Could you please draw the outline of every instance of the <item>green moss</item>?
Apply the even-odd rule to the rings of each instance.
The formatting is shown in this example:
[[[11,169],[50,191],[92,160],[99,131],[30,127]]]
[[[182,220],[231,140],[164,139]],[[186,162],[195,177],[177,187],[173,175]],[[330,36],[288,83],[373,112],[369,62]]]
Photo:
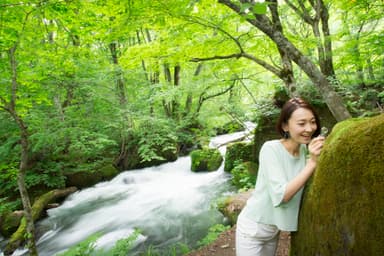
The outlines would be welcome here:
[[[236,166],[236,162],[240,162],[255,161],[253,151],[253,143],[241,142],[236,142],[238,143],[234,143],[227,146],[225,157],[224,171],[229,172]]]
[[[2,223],[1,228],[1,234],[6,237],[8,237],[17,230],[18,227],[21,219],[23,215],[22,212],[10,212],[5,215],[4,220]]]
[[[110,164],[105,164],[98,167],[93,171],[84,171],[70,172],[66,173],[66,187],[74,186],[80,188],[86,188],[94,185],[100,182],[112,179],[114,177],[118,174],[118,170],[113,166]]]
[[[217,170],[220,166],[223,160],[223,158],[220,153],[219,150],[215,149],[207,148],[208,149],[204,149],[192,151],[190,155],[191,159],[191,170],[195,172],[202,171],[213,171]]]
[[[384,250],[384,236],[382,231],[384,227],[384,146],[384,114],[370,118],[351,119],[337,124],[327,139],[314,176],[304,195],[299,222],[299,231],[292,236],[291,255],[381,255]]]
[[[113,166],[110,164],[106,164],[108,165],[103,166],[98,170],[103,178],[103,179],[108,180],[112,179],[114,177],[118,174],[118,170]]]

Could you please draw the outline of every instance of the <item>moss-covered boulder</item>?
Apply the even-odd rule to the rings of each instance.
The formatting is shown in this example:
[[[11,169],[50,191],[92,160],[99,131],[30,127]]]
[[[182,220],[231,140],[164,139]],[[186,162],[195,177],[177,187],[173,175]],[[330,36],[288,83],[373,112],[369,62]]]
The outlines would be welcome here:
[[[384,120],[384,114],[375,117],[360,119],[351,119],[337,124],[327,139],[320,157],[318,167],[304,195],[299,221],[298,232],[292,235],[291,255],[301,256],[306,255],[381,255],[384,251]]]
[[[23,211],[20,210],[20,211],[11,212],[7,214],[4,215],[4,219],[0,224],[0,234],[5,237],[9,237],[12,233],[16,231],[19,225],[20,221],[23,216]]]
[[[253,152],[254,148],[253,143],[247,142],[238,142],[228,145],[227,147],[225,155],[224,171],[229,172],[238,164],[244,162],[249,162],[247,161],[255,162],[255,155],[257,155]]]
[[[66,187],[70,187],[72,186],[82,189],[80,188],[85,188],[90,187],[100,182],[112,179],[114,177],[118,174],[118,170],[110,164],[109,164],[102,166],[93,171],[87,171],[69,172],[65,174],[66,178]]]
[[[251,194],[253,190],[248,190],[228,197],[220,203],[218,205],[218,209],[227,219],[229,224],[232,225],[236,224],[238,216],[245,205]]]
[[[222,155],[218,149],[210,148],[206,148],[204,149],[196,150],[192,151],[190,155],[191,159],[191,170],[195,172],[206,171],[214,171],[218,169],[222,163],[223,159]]]

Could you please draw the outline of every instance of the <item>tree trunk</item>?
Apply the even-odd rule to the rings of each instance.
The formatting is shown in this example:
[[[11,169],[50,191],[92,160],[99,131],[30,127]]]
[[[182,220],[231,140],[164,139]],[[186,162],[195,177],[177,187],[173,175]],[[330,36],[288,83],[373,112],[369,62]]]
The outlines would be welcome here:
[[[187,98],[185,104],[185,106],[184,117],[188,115],[191,112],[192,106],[193,97],[192,92],[188,92]],[[203,66],[204,65],[200,62],[196,68],[195,73],[194,71],[194,76],[198,76],[202,70]]]
[[[28,193],[25,182],[25,177],[28,165],[29,141],[27,127],[21,117],[17,114],[16,109],[17,92],[18,88],[17,75],[17,66],[15,53],[16,49],[16,45],[9,50],[10,65],[12,76],[12,82],[11,99],[8,110],[11,115],[19,128],[20,134],[21,152],[21,156],[19,170],[17,180],[19,190],[24,210],[24,215],[26,222],[26,236],[28,240],[28,246],[29,252],[31,256],[36,256],[38,255],[36,247],[35,238],[35,231],[30,201]]]
[[[114,42],[109,44],[109,48],[111,53],[112,59],[112,63],[114,64],[115,70],[115,76],[117,92],[119,98],[120,104],[120,105],[124,106],[127,102],[127,100],[125,90],[125,85],[123,76],[120,66],[119,68],[118,58],[118,54],[117,43]]]
[[[265,33],[275,42],[278,47],[284,49],[285,51],[290,57],[307,75],[312,81],[319,89],[321,93],[323,98],[336,120],[339,121],[350,118],[351,116],[349,112],[344,105],[341,98],[334,90],[330,84],[328,80],[327,76],[324,75],[310,59],[302,54],[285,36],[280,33],[265,29]]]
[[[325,5],[323,1],[318,1],[319,5],[320,5],[319,10],[321,19],[323,36],[324,53],[324,57],[323,64],[321,67],[322,71],[326,76],[336,78],[336,75],[334,70],[333,61],[332,43],[329,26],[329,14],[328,9]]]
[[[280,48],[278,48],[279,53],[281,58],[282,65],[282,69],[279,73],[279,78],[282,79],[286,86],[288,90],[289,95],[292,97],[298,96],[296,90],[296,81],[294,75],[292,64],[292,62],[289,56],[285,51],[284,49]],[[271,12],[271,16],[272,26],[275,30],[281,32],[283,35],[283,28],[280,19],[277,7],[279,7],[276,5],[271,5],[270,8]]]
[[[298,6],[292,2],[294,1],[286,0],[287,5],[306,23],[310,25],[312,28],[313,33],[317,40],[317,44],[318,60],[320,69],[322,73],[328,77],[336,78],[333,65],[332,46],[332,41],[330,37],[330,32],[328,23],[329,19],[329,15],[327,7],[322,0],[312,1],[308,1],[312,8],[312,9],[306,7],[304,1],[297,1]],[[321,26],[321,32],[320,29],[320,24]]]
[[[180,118],[180,105],[179,100],[174,97],[172,100],[172,115],[174,119],[179,120]],[[180,77],[181,67],[179,64],[174,67],[174,86],[179,86],[180,84]]]
[[[178,120],[180,116],[179,113],[180,104],[178,100],[173,95],[171,99],[163,99],[162,101],[163,107],[167,116],[167,117],[172,118],[176,120]],[[173,83],[172,80],[172,76],[169,64],[164,64],[164,76],[169,85],[178,86],[180,85],[180,73],[181,69],[180,65],[178,65],[174,66],[173,71],[174,69],[173,78]]]
[[[164,98],[163,97],[162,102],[165,113],[168,118],[171,118],[172,116],[173,111],[171,102]],[[167,63],[163,65],[164,69],[164,76],[166,81],[170,84],[172,83],[172,77],[171,72],[168,64]]]
[[[322,95],[324,100],[337,121],[340,121],[352,117],[344,105],[339,95],[334,90],[327,79],[327,76],[323,74],[313,62],[296,48],[283,34],[281,31],[276,30],[271,22],[266,15],[255,14],[256,18],[252,19],[248,18],[247,21],[264,33],[273,41],[280,50],[288,54],[289,58],[299,66],[319,89]],[[242,15],[241,7],[229,0],[219,0],[219,3],[226,5],[233,10],[241,15]],[[278,4],[276,0],[271,0],[273,6]],[[244,0],[243,0],[240,2],[249,2]]]

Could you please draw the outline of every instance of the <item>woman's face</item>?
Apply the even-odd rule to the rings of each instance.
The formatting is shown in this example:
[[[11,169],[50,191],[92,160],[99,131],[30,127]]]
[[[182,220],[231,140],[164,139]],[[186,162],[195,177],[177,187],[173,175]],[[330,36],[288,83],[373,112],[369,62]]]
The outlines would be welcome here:
[[[316,120],[314,114],[309,110],[305,108],[297,108],[292,114],[287,124],[283,124],[283,130],[288,131],[290,135],[290,139],[297,143],[302,144],[307,144],[311,141],[313,133],[316,131],[317,127]]]

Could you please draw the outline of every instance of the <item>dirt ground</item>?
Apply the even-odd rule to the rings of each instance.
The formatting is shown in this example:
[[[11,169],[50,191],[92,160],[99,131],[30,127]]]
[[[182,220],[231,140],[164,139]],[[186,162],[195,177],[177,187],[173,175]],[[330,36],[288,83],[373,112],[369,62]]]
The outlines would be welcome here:
[[[235,227],[232,228],[221,234],[217,240],[213,243],[204,247],[199,250],[187,254],[187,256],[235,256]],[[288,256],[290,244],[290,236],[289,232],[281,232],[280,234],[277,251],[275,256]]]

